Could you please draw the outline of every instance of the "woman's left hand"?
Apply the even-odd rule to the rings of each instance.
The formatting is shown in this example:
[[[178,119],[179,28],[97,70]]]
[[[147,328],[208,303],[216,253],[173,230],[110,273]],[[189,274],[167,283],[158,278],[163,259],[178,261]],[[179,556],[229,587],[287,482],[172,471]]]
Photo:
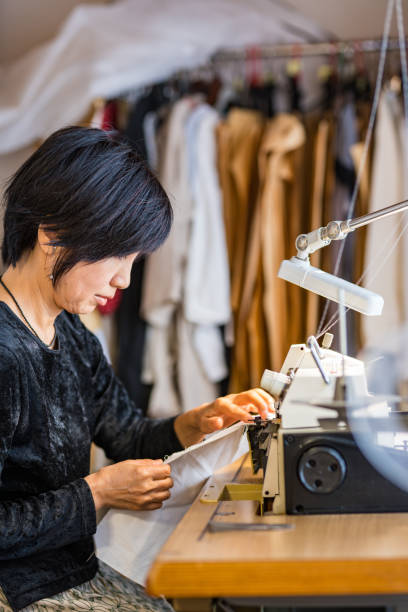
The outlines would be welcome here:
[[[217,398],[214,402],[206,404],[191,410],[177,417],[174,425],[176,433],[182,445],[187,446],[201,441],[205,435],[229,426],[236,422],[241,421],[247,423],[252,422],[256,413],[264,419],[275,413],[273,398],[261,388],[255,388],[250,390]]]

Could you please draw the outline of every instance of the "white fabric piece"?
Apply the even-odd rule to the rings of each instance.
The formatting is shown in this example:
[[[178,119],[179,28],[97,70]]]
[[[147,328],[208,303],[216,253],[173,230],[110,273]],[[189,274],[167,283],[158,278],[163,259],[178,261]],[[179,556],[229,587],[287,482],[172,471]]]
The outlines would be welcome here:
[[[228,265],[221,205],[221,197],[216,170],[214,129],[218,118],[217,114],[206,105],[201,104],[201,96],[183,98],[174,105],[168,120],[160,178],[174,206],[174,223],[168,239],[147,261],[144,280],[141,313],[150,326],[145,347],[146,355],[143,379],[154,384],[147,413],[152,417],[172,416],[177,409],[177,397],[173,381],[176,375],[179,394],[178,413],[212,401],[217,397],[218,389],[214,383],[223,379],[227,374],[222,338],[218,326],[227,322],[230,318]],[[190,315],[189,321],[184,315],[188,311]],[[195,275],[199,275],[199,282],[195,282]]]
[[[177,384],[180,395],[180,408],[183,413],[192,408],[215,400],[219,393],[218,387],[210,379],[204,369],[200,356],[195,347],[194,342],[194,333],[197,326],[187,321],[179,310],[176,322],[177,346],[176,357],[177,355]]]
[[[151,169],[156,171],[158,166],[158,150],[157,146],[156,133],[158,122],[158,116],[156,112],[151,111],[146,114],[144,118],[143,125],[143,130],[147,154],[147,160]]]
[[[203,325],[195,325],[193,329],[193,345],[201,363],[209,380],[215,383],[219,382],[228,376],[228,369],[225,356],[225,349],[223,337],[221,330],[217,326]]]
[[[142,315],[150,325],[162,327],[169,325],[174,314],[176,306],[182,302],[182,287],[192,211],[192,198],[188,176],[187,152],[184,137],[184,127],[190,113],[200,99],[196,97],[185,97],[174,104],[167,122],[167,132],[164,149],[162,156],[162,166],[159,176],[173,207],[174,218],[170,233],[164,244],[147,259],[145,267],[143,286],[141,310]]]
[[[173,381],[175,364],[174,359],[170,351],[170,342],[169,335],[171,331],[168,327],[157,327],[153,328],[148,326],[146,332],[142,374],[141,378],[143,383],[153,385],[149,400],[147,415],[151,418],[160,418],[177,416],[180,412],[180,403],[175,391]]]
[[[174,107],[169,118],[161,178],[165,187],[175,203],[174,223],[168,240],[147,262],[142,301],[142,314],[150,325],[145,351],[149,357],[144,361],[151,366],[144,371],[144,381],[150,380],[154,385],[147,413],[152,417],[171,416],[176,408],[173,378],[177,374],[177,386],[180,394],[179,413],[213,400],[217,397],[216,383],[228,374],[222,336],[218,326],[228,323],[230,316],[229,270],[222,210],[222,202],[216,166],[215,128],[218,121],[218,114],[206,104],[200,104],[200,96],[179,101]],[[171,338],[176,339],[176,346],[171,346]]]
[[[187,321],[197,324],[193,330],[194,346],[208,379],[213,382],[218,382],[227,376],[228,370],[225,358],[224,343],[219,327],[228,323],[231,317],[229,268],[222,205],[222,198],[217,169],[217,157],[215,128],[219,121],[218,113],[207,104],[203,104],[190,114],[186,124],[187,149],[193,204],[192,226],[187,258],[184,302],[184,313]]]
[[[364,334],[365,348],[380,347],[389,330],[407,320],[408,314],[404,310],[403,287],[408,287],[408,264],[403,255],[405,250],[404,243],[408,240],[406,235],[394,250],[396,240],[402,228],[408,221],[407,213],[388,217],[368,226],[365,259],[365,269],[367,273],[364,280],[364,286],[371,290],[384,296],[384,307],[381,317],[362,317],[362,327]],[[370,212],[380,209],[404,199],[405,190],[403,137],[405,133],[401,105],[394,92],[386,90],[382,94],[379,105],[375,137],[375,146],[372,173]],[[384,245],[388,246],[384,251]]]
[[[219,121],[219,114],[207,105],[202,105],[192,113],[186,125],[193,205],[192,227],[188,250],[185,285],[184,308],[185,317],[188,321],[204,325],[226,325],[231,318],[229,268],[222,205],[222,198],[217,169],[217,153],[215,129]]]
[[[0,154],[18,149],[48,135],[60,127],[77,122],[87,113],[93,100],[98,97],[109,98],[128,90],[165,79],[177,70],[201,65],[220,47],[280,42],[287,43],[327,39],[327,34],[307,18],[276,0],[207,0],[122,0],[109,5],[81,5],[75,8],[52,41],[33,50],[10,65],[0,67]]]
[[[141,314],[149,325],[145,343],[145,367],[142,377],[144,381],[148,380],[153,386],[148,408],[148,415],[154,418],[172,416],[181,412],[182,408],[174,387],[175,363],[176,357],[173,350],[172,338],[176,339],[175,327],[182,300],[182,288],[192,213],[192,199],[188,176],[187,154],[184,136],[184,129],[188,116],[202,97],[193,96],[184,98],[175,103],[170,113],[166,126],[167,132],[165,140],[161,170],[159,177],[172,203],[174,215],[173,225],[168,238],[162,246],[147,259],[143,283]],[[187,408],[192,408],[195,404],[190,404]]]
[[[202,443],[192,446],[185,451],[173,454],[165,461],[171,464],[171,473],[174,483],[170,499],[165,502],[160,510],[135,512],[123,510],[110,510],[98,526],[96,537],[97,557],[127,577],[141,584],[145,584],[147,574],[156,556],[161,548],[201,490],[207,479],[219,469],[231,463],[248,451],[248,442],[244,434],[245,428],[244,424],[238,424],[209,437]]]

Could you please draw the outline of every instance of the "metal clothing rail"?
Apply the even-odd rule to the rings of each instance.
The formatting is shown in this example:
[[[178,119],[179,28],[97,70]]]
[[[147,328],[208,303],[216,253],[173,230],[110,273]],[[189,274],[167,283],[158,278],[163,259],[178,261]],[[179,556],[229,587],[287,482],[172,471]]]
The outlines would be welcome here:
[[[346,57],[351,57],[360,53],[369,53],[380,52],[382,43],[381,39],[374,39],[370,40],[361,40],[341,41],[314,43],[302,43],[269,45],[265,44],[249,46],[245,48],[235,48],[221,49],[212,56],[212,60],[214,63],[228,61],[243,61],[252,56],[258,59],[281,58],[299,58],[307,56],[326,56],[343,55]],[[391,51],[395,51],[399,50],[399,43],[398,38],[393,38],[388,41],[387,50]]]

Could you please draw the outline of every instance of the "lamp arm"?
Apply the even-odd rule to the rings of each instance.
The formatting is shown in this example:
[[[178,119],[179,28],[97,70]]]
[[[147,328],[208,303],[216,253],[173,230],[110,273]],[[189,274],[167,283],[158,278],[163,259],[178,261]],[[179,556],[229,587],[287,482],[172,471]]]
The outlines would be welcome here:
[[[297,257],[302,260],[307,260],[310,254],[330,244],[332,240],[342,240],[351,232],[374,221],[408,209],[408,199],[397,203],[371,213],[352,219],[341,221],[331,221],[326,225],[306,234],[300,234],[296,239]]]

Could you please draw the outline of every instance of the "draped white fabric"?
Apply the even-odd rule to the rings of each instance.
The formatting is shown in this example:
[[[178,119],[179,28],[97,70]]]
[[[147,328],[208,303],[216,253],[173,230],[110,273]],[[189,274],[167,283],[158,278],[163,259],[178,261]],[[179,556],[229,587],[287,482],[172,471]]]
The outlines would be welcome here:
[[[205,442],[193,446],[184,451],[171,455],[167,461],[172,465],[172,476],[174,483],[171,493],[171,498],[164,503],[161,509],[153,511],[142,511],[136,512],[111,509],[99,524],[95,539],[98,557],[112,567],[127,577],[144,585],[146,576],[155,557],[194,500],[209,477],[222,467],[231,463],[248,451],[248,444],[246,436],[244,436],[245,426],[240,423],[208,437]]]
[[[84,117],[95,97],[111,97],[130,89],[159,81],[179,69],[193,67],[207,60],[211,54],[221,47],[248,45],[259,43],[293,43],[327,38],[326,34],[309,20],[275,0],[126,0],[122,0],[109,6],[79,5],[70,15],[54,40],[33,50],[9,66],[0,66],[0,154],[19,149],[65,125],[74,123]]]

